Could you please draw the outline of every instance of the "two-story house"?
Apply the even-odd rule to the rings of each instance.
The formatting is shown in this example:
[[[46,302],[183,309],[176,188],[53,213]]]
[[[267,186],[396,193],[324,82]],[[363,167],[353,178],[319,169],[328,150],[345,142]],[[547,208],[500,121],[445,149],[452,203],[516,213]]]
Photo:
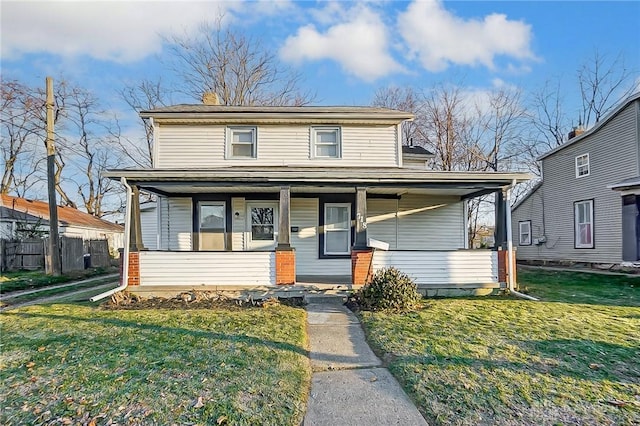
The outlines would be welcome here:
[[[489,250],[467,250],[466,200],[489,193],[508,190],[516,182],[527,179],[527,174],[511,173],[438,172],[426,169],[425,163],[433,155],[424,149],[402,147],[402,123],[413,118],[412,114],[389,109],[364,107],[251,107],[204,105],[173,105],[141,112],[141,116],[152,123],[154,131],[154,161],[151,169],[113,170],[106,175],[119,180],[128,188],[127,233],[130,237],[125,256],[125,282],[139,292],[189,288],[222,289],[325,282],[361,285],[379,268],[393,265],[413,276],[421,288],[492,289],[504,285],[506,278],[498,273],[498,252]],[[157,216],[140,221],[139,190],[157,195],[156,207],[148,210]]]
[[[636,93],[624,101],[586,132],[575,134],[564,144],[540,156],[543,179],[530,193],[513,207],[512,221],[517,247],[517,260],[617,264],[624,261],[635,262],[640,258],[640,130],[640,93]]]

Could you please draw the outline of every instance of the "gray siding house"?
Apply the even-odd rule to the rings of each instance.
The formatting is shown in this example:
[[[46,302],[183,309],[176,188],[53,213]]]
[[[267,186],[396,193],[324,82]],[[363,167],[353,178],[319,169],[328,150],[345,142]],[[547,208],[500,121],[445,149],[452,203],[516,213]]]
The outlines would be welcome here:
[[[638,208],[640,197],[640,187],[626,184],[640,177],[640,93],[636,93],[627,99],[589,130],[570,139],[564,144],[544,154],[538,159],[542,164],[543,180],[532,189],[529,194],[512,208],[512,225],[518,260],[599,263],[637,262],[639,258],[639,241]]]

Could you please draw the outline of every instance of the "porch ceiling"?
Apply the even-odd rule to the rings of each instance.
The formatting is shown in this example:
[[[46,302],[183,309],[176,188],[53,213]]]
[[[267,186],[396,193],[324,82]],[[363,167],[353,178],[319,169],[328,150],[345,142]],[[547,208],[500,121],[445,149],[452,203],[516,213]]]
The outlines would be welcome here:
[[[110,170],[103,175],[113,179],[126,178],[128,182],[148,191],[161,194],[278,192],[281,186],[291,186],[291,193],[354,193],[356,187],[365,187],[368,193],[384,195],[401,195],[406,193],[444,195],[453,195],[463,197],[475,196],[496,191],[503,187],[510,185],[513,181],[522,182],[530,179],[529,175],[522,173],[446,172],[396,168],[373,168],[335,167],[331,168],[309,167],[229,167],[216,169],[157,169],[135,170]]]

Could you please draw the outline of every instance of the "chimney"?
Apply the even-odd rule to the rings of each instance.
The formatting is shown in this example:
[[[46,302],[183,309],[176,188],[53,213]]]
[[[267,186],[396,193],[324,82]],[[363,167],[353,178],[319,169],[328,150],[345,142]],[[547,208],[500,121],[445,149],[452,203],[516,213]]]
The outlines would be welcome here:
[[[568,135],[568,140],[572,139],[584,133],[586,131],[585,130],[582,124],[581,118],[580,117],[579,122],[579,123],[577,127],[574,126]]]
[[[202,103],[206,105],[220,105],[220,102],[218,96],[215,92],[204,92],[202,96]]]

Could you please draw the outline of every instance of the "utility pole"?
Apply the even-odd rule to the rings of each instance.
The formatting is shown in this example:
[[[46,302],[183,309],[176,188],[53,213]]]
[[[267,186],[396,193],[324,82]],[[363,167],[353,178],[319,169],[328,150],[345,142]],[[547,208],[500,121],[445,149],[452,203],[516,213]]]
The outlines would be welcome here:
[[[50,272],[53,276],[57,276],[61,275],[61,260],[59,247],[58,218],[55,182],[55,157],[54,134],[54,110],[53,79],[50,77],[46,77],[46,127],[47,171],[49,210],[49,238],[48,263],[50,266]]]

